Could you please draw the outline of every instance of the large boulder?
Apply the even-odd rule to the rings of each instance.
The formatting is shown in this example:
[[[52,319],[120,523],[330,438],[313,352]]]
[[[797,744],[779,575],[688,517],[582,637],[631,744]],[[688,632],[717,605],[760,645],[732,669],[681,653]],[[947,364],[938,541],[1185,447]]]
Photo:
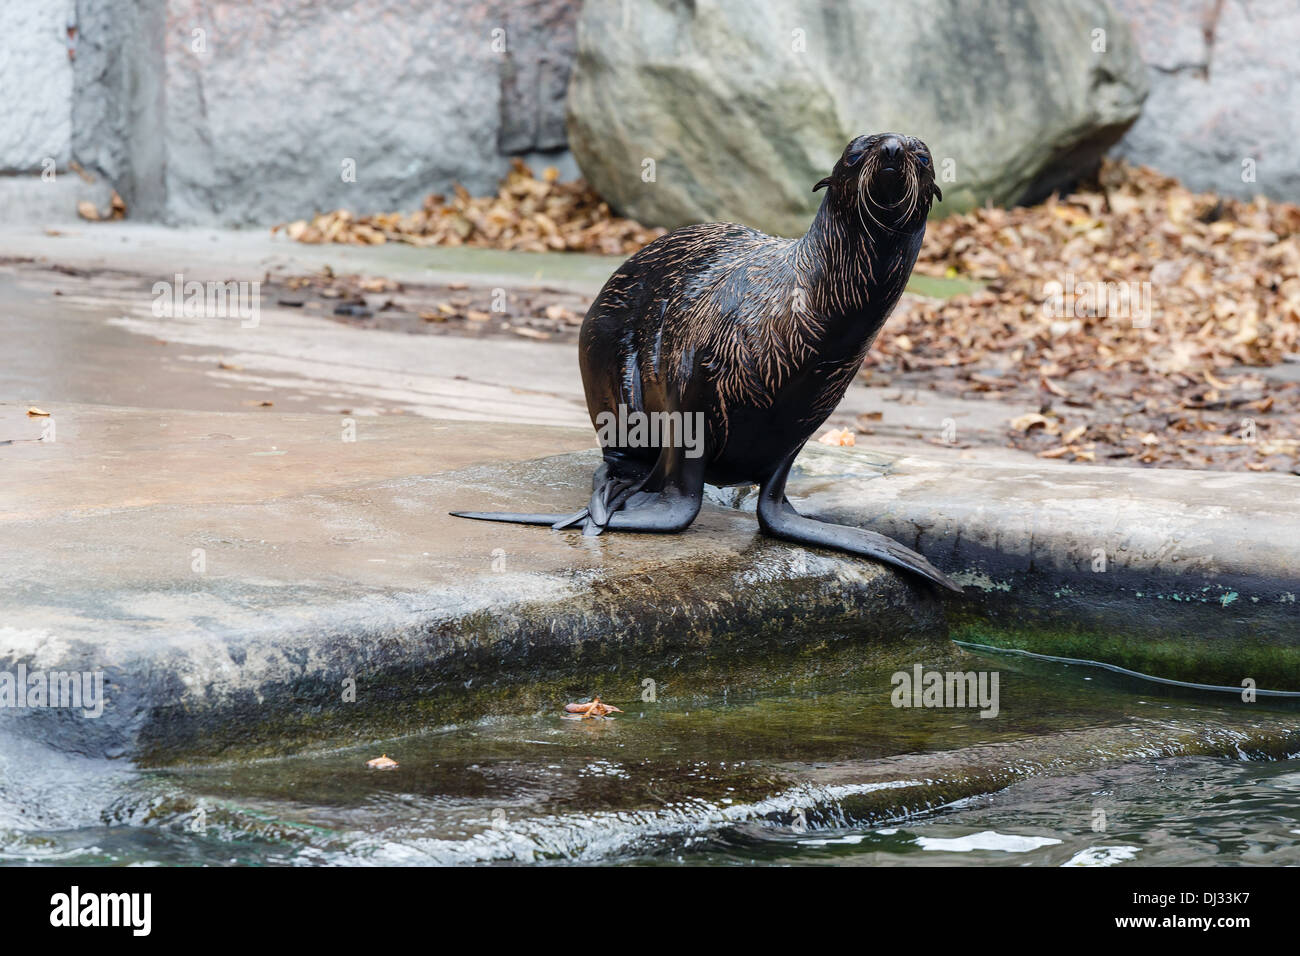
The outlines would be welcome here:
[[[1190,187],[1249,198],[1257,193],[1300,203],[1300,63],[1294,54],[1300,46],[1300,3],[1288,0],[1114,0],[1117,9],[1133,21],[1133,31],[1149,69],[1151,92],[1140,119],[1117,147],[1120,154],[1180,178]]]
[[[863,132],[895,130],[922,137],[933,148],[946,201],[937,211],[950,212],[991,201],[1000,204],[1035,201],[1086,173],[1136,119],[1147,90],[1146,72],[1125,22],[1102,0],[1040,0],[1023,6],[999,0],[779,0],[627,0],[585,4],[578,26],[578,56],[569,88],[569,144],[585,176],[619,211],[651,224],[673,227],[697,221],[733,218],[787,236],[803,232],[819,200],[810,187],[826,173],[849,139]]]

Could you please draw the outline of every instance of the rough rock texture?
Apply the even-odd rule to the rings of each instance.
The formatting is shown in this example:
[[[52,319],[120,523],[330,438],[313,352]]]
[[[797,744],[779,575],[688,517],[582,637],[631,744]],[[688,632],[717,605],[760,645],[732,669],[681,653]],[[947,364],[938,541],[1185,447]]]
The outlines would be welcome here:
[[[475,191],[491,189],[513,155],[559,165],[566,178],[577,174],[565,126],[565,95],[575,58],[580,0],[375,0],[267,0],[6,0],[0,7],[0,185],[9,219],[69,219],[81,197],[98,202],[115,186],[136,219],[210,225],[261,224],[341,204],[362,212],[415,204],[426,192],[462,181]],[[631,0],[589,4],[572,125],[586,170],[623,210],[670,226],[695,219],[737,218],[791,233],[800,231],[816,201],[807,190],[854,132],[890,126],[916,132],[953,165],[939,215],[988,197],[999,203],[1034,198],[1078,171],[1133,118],[1143,90],[1129,33],[1101,0],[1050,0],[1023,8],[995,0],[792,2]],[[1300,72],[1289,53],[1300,41],[1300,9],[1290,0],[1110,0],[1136,35],[1153,93],[1118,151],[1206,189],[1300,200],[1300,164],[1292,147],[1300,126]],[[101,179],[92,189],[68,182],[47,190],[35,176],[46,156],[55,159],[61,180],[72,159]],[[1092,30],[1107,29],[1107,54],[1093,53]],[[343,182],[341,162],[357,160],[357,182]],[[641,181],[645,158],[656,159],[656,182]],[[1256,162],[1256,182],[1241,178],[1245,158]],[[194,51],[195,29],[204,30],[205,53]],[[492,47],[494,29],[504,30],[504,51]]]
[[[118,188],[134,217],[177,224],[262,225],[341,205],[359,212],[415,207],[429,191],[447,191],[458,181],[475,193],[492,191],[514,155],[558,165],[566,177],[578,173],[564,143],[564,100],[575,40],[577,0],[491,0],[469,4],[453,0],[283,0],[254,4],[231,0],[8,0],[0,10],[5,45],[0,60],[0,173],[39,171],[42,157],[53,156],[61,169],[72,159]],[[25,198],[18,208],[42,217],[51,204],[38,196]],[[23,176],[29,194],[39,183]]]
[[[802,233],[820,198],[810,191],[854,134],[896,129],[924,138],[933,149],[946,199],[939,215],[983,202],[1034,201],[1088,169],[1136,118],[1146,90],[1145,71],[1125,24],[1103,0],[1048,0],[1025,6],[993,1],[920,0],[902,5],[891,0],[850,0],[832,5],[815,0],[756,4],[747,0],[629,0],[622,4],[586,4],[579,22],[578,53],[569,98],[569,142],[586,177],[622,212],[649,223],[673,227],[700,220],[735,219],[781,234]],[[1104,52],[1097,52],[1096,30],[1105,30]],[[647,159],[655,160],[653,182],[644,171]]]
[[[1151,91],[1141,117],[1119,145],[1120,154],[1180,178],[1192,188],[1248,197],[1261,193],[1280,199],[1300,202],[1300,154],[1295,145],[1300,136],[1300,66],[1294,53],[1300,46],[1300,5],[1290,0],[1112,0],[1119,11],[1132,20],[1133,31],[1148,67]],[[1242,177],[1244,160],[1254,160],[1255,181]]]
[[[88,81],[90,77],[100,78],[99,58],[81,43],[82,10],[96,9],[107,14],[109,5],[124,7],[105,20],[112,28],[115,49],[128,42],[127,28],[135,21],[135,8],[100,0],[9,0],[0,6],[0,148],[0,205],[8,221],[65,222],[75,220],[77,204],[84,200],[107,212],[114,184],[124,170],[121,129],[104,83]],[[69,166],[75,161],[84,169],[84,178]],[[124,62],[135,58],[115,57]]]
[[[518,0],[504,6],[505,28],[511,44],[503,63],[501,75],[501,119],[498,144],[500,152],[510,154],[567,149],[567,135],[565,127],[565,104],[572,63],[576,55],[576,23],[581,0]]]
[[[133,218],[159,219],[164,211],[165,195],[162,188],[166,162],[167,137],[164,128],[164,72],[163,40],[166,0],[142,0],[128,5],[116,0],[77,0],[76,19],[74,84],[71,108],[73,153],[82,166],[113,185],[125,200]]]
[[[563,60],[538,62],[548,43],[534,32],[564,29],[562,3],[420,3],[409,0],[245,3],[172,0],[168,5],[166,41],[166,219],[180,223],[254,224],[342,205],[358,211],[415,207],[430,189],[447,189],[457,181],[476,194],[493,190],[509,163],[502,151],[517,153],[562,146],[551,132],[562,111],[555,89],[564,90]],[[355,182],[345,181],[345,166],[355,166]]]
[[[3,104],[0,125],[0,172],[40,171],[47,156],[63,167],[70,156],[72,132],[70,106],[73,82],[73,63],[68,54],[67,28],[73,21],[73,0],[48,0],[42,3],[8,0],[0,6],[0,94]]]

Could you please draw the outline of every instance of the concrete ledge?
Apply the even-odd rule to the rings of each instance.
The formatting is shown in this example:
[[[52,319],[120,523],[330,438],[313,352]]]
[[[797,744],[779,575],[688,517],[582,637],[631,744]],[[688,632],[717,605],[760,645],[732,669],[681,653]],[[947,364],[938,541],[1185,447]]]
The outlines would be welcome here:
[[[340,441],[339,420],[329,416],[232,415],[53,406],[57,442],[19,441],[2,449],[13,481],[0,499],[4,619],[0,631],[0,671],[104,671],[108,704],[98,720],[67,709],[0,710],[15,728],[65,750],[159,764],[182,759],[289,752],[312,743],[398,733],[477,717],[518,703],[510,687],[642,672],[681,661],[751,660],[779,647],[848,635],[858,640],[944,636],[937,597],[870,563],[794,550],[758,537],[752,518],[731,509],[710,509],[688,536],[581,536],[450,518],[448,509],[505,504],[533,510],[585,499],[596,451],[506,465],[532,451],[590,446],[592,437],[580,431],[391,420],[359,423],[355,442]],[[0,421],[16,437],[39,426],[10,405]],[[345,698],[345,681],[355,681],[355,702]]]
[[[732,667],[819,643],[943,639],[949,633],[983,644],[1100,660],[1164,677],[1235,686],[1248,677],[1263,689],[1300,690],[1299,561],[1286,529],[1300,528],[1292,478],[1046,465],[1037,468],[943,463],[814,446],[799,461],[790,496],[809,514],[875,528],[913,545],[968,584],[967,595],[943,605],[930,589],[869,562],[763,539],[751,515],[753,492],[715,491],[697,523],[683,536],[579,535],[453,519],[446,511],[471,507],[558,511],[585,500],[597,455],[587,431],[387,418],[361,420],[350,442],[333,416],[196,413],[56,405],[45,420],[0,405],[7,482],[0,492],[0,671],[104,671],[108,703],[99,720],[63,708],[0,709],[0,720],[61,749],[151,763],[292,751],[315,744],[396,734],[520,708],[603,681],[633,687],[637,675],[683,663]],[[36,440],[50,420],[57,425],[55,442]]]
[[[1102,661],[1170,679],[1236,686],[1249,677],[1260,688],[1300,691],[1300,480],[1287,475],[1120,468],[1044,463],[1036,467],[972,463],[954,464],[838,449],[810,448],[800,460],[801,477],[792,484],[792,496],[809,514],[869,526],[915,547],[967,586],[967,601],[952,607],[953,635],[985,644]]]

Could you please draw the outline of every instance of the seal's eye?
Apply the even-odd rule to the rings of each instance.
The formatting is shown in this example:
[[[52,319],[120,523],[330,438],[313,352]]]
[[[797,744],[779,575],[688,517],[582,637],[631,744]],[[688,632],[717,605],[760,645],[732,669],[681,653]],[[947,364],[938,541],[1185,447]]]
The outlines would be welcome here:
[[[930,159],[927,155],[920,153],[916,154],[916,158],[919,163],[924,166],[928,166],[930,163]]]
[[[864,147],[850,153],[845,158],[846,165],[853,166],[860,162],[866,151]]]

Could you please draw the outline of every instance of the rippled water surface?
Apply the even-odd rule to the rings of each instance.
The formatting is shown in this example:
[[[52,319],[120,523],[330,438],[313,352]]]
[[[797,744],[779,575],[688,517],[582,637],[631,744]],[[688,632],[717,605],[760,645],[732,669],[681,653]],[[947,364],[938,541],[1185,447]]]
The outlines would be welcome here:
[[[1295,761],[1265,762],[1199,757],[1160,759],[1087,774],[1031,780],[992,795],[965,800],[928,818],[874,828],[836,828],[816,833],[736,832],[719,834],[691,854],[674,858],[681,862],[706,864],[759,863],[842,865],[1049,865],[1054,866],[1267,864],[1300,866],[1300,764]]]
[[[899,649],[888,659],[757,693],[724,689],[679,700],[666,679],[657,702],[614,701],[627,712],[613,720],[574,722],[552,713],[526,714],[318,754],[197,769],[145,771],[58,755],[17,739],[0,738],[0,863],[89,863],[314,865],[318,864],[545,863],[907,865],[960,864],[1124,865],[1300,862],[1300,761],[1275,758],[1300,749],[1285,732],[1300,721],[1295,705],[1256,703],[1156,687],[1089,668],[973,654],[955,649]],[[891,675],[919,663],[939,669],[996,671],[999,676],[999,716],[985,720],[973,709],[910,709],[891,705]],[[364,761],[385,751],[401,763],[396,771],[369,771]],[[1261,727],[1283,743],[1266,752],[1253,744]],[[1223,757],[1189,754],[1188,741],[1199,742]]]

